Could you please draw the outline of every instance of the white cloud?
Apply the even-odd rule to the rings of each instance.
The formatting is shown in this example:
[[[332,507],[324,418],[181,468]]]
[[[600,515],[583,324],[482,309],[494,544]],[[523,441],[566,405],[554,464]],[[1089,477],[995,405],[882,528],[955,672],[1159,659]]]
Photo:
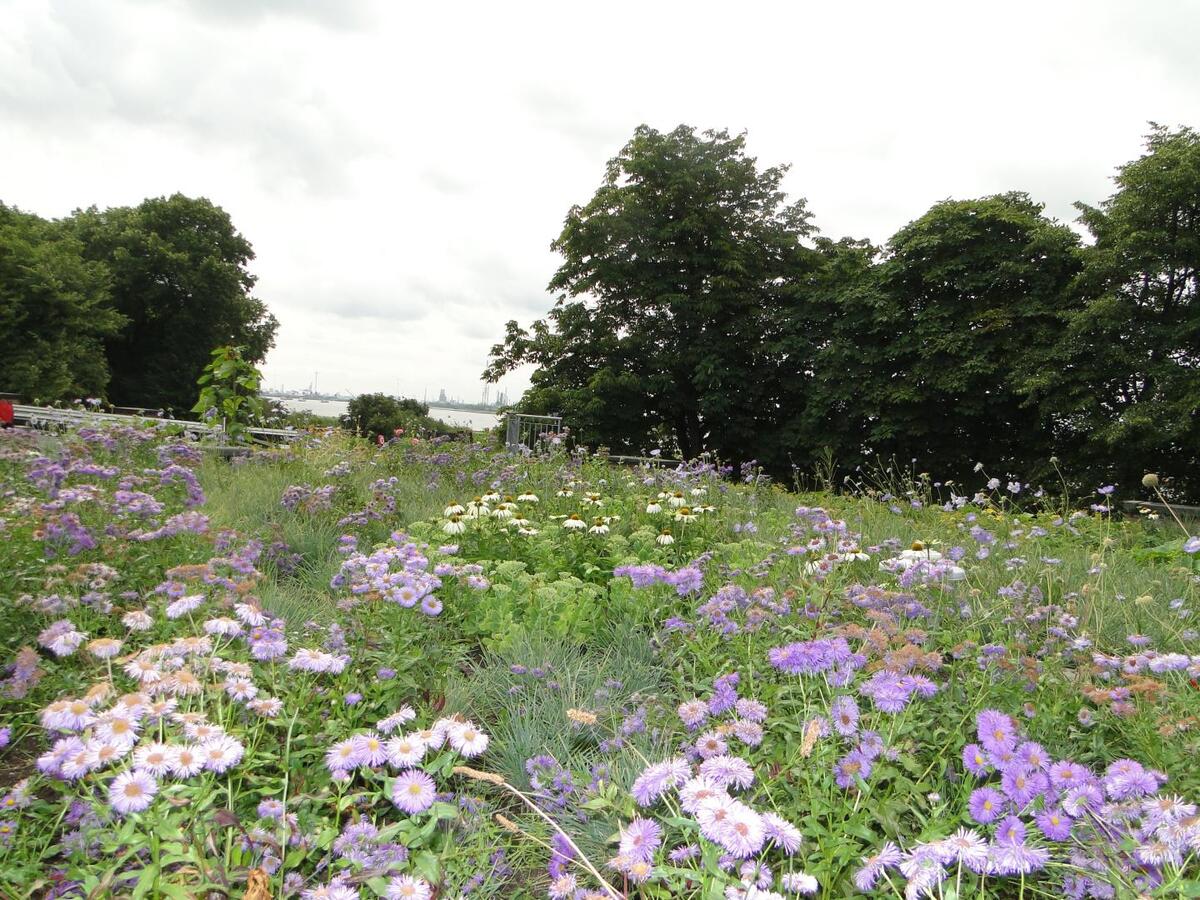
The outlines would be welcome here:
[[[808,200],[821,233],[884,239],[940,199],[1024,189],[1064,221],[1073,218],[1072,201],[1097,202],[1110,192],[1113,169],[1138,154],[1147,120],[1200,125],[1200,59],[1190,45],[1200,23],[1200,7],[1190,2],[930,3],[829,4],[633,2],[424,5],[310,0],[0,0],[0,162],[7,177],[0,199],[46,215],[63,215],[78,206],[125,204],[176,191],[206,196],[226,208],[257,250],[258,292],[283,324],[265,371],[270,384],[307,385],[316,369],[325,388],[479,395],[478,376],[510,317],[526,322],[551,307],[545,288],[557,263],[549,248],[570,205],[589,199],[610,159],[641,122],[666,130],[680,123],[748,131],[750,152],[764,164],[793,163],[785,187]]]

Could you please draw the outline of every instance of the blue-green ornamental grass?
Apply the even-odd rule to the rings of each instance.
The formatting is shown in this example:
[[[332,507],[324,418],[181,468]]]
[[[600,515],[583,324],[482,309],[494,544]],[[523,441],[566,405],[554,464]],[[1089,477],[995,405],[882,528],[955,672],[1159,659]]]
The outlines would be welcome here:
[[[12,428],[0,442],[0,897],[240,897],[264,887],[275,897],[539,898],[1018,897],[1200,896],[1200,704],[1197,620],[1200,538],[1170,515],[1114,516],[1109,485],[1074,500],[981,467],[969,488],[886,469],[837,493],[797,493],[710,463],[634,469],[552,445],[526,458],[475,445],[412,441],[379,449],[333,431],[229,461],[163,430],[88,428],[53,435]]]

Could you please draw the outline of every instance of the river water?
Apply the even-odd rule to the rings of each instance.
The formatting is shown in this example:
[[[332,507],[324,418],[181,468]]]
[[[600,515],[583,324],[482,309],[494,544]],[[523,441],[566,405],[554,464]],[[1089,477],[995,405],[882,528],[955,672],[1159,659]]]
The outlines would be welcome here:
[[[498,424],[498,417],[491,413],[442,408],[430,405],[429,416],[453,425],[469,427],[474,430],[482,430],[494,427]],[[297,398],[281,400],[282,405],[288,410],[298,412],[309,412],[323,416],[335,417],[346,414],[348,404],[343,401],[333,401]]]

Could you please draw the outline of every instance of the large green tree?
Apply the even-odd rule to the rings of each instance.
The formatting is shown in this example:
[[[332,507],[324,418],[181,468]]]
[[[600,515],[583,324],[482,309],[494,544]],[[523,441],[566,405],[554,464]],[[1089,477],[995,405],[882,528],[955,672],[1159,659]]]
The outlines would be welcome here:
[[[118,404],[187,411],[196,402],[196,384],[214,348],[227,345],[243,347],[246,361],[259,364],[273,343],[277,321],[251,292],[256,280],[247,267],[254,256],[250,242],[235,229],[227,212],[207,200],[177,195],[146,200],[137,206],[78,211],[70,221],[88,259],[103,263],[111,273],[111,305],[128,323],[105,343],[111,375],[109,398]]]
[[[803,200],[788,204],[780,187],[785,167],[759,168],[755,159],[745,154],[745,137],[681,126],[666,134],[643,125],[607,168],[603,182],[589,203],[571,208],[554,248],[564,259],[549,288],[559,295],[551,315],[526,330],[511,322],[504,343],[496,346],[485,377],[493,381],[523,362],[536,364],[529,404],[557,407],[586,438],[618,449],[635,449],[658,434],[669,434],[685,458],[711,449],[730,461],[755,455],[754,442],[777,422],[781,359],[768,341],[816,255],[800,243],[811,230]]]
[[[57,223],[0,204],[0,335],[4,335],[0,355],[0,390],[17,393],[26,399],[60,400],[104,395],[109,377],[103,341],[117,332],[124,319],[108,307],[109,274],[104,264],[83,260],[81,243]]]
[[[1031,478],[1056,450],[1054,430],[1025,393],[1022,380],[1031,358],[1042,358],[1059,336],[1062,318],[1073,306],[1072,284],[1082,265],[1079,239],[1071,229],[1044,216],[1043,207],[1022,193],[1014,192],[972,200],[940,202],[890,239],[883,259],[860,290],[843,295],[841,340],[853,344],[834,356],[833,378],[853,355],[860,400],[852,413],[867,420],[865,451],[910,462],[943,477],[965,476],[974,460],[985,459],[993,469]]]
[[[1179,490],[1200,493],[1200,156],[1200,134],[1188,127],[1172,131],[1156,124],[1146,138],[1146,154],[1118,169],[1115,193],[1096,208],[1079,203],[1080,220],[1094,236],[1079,283],[1083,305],[1064,318],[1060,339],[1040,372],[1030,373],[1028,388],[1074,442],[1077,465],[1133,488],[1145,470],[1174,475]]]

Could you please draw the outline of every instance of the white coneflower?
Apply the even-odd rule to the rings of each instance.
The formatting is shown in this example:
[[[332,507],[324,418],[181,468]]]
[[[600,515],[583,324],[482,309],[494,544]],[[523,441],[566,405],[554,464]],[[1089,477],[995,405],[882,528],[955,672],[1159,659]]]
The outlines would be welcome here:
[[[222,735],[201,745],[198,750],[199,754],[203,759],[204,768],[218,774],[223,773],[238,763],[243,757],[245,750],[244,746],[237,740],[227,735]]]
[[[395,731],[398,727],[416,718],[416,711],[410,706],[405,704],[395,712],[377,722],[376,730],[383,734],[390,734]]]
[[[108,792],[110,804],[115,812],[122,815],[134,812],[140,812],[148,808],[159,788],[153,777],[145,772],[133,771],[120,774],[110,783]]]
[[[698,517],[691,508],[684,506],[677,509],[675,515],[676,520],[687,523],[696,521]]]
[[[413,734],[418,738],[430,749],[439,749],[445,744],[447,732],[446,727],[443,723],[449,720],[440,720],[433,727],[419,730]]]
[[[93,732],[96,737],[102,740],[127,746],[131,748],[137,741],[140,728],[139,723],[131,716],[119,712],[109,711],[93,725]]]
[[[156,777],[166,776],[171,770],[171,749],[169,745],[157,742],[139,747],[134,751],[134,768],[148,772]]]
[[[203,628],[208,635],[235,636],[240,634],[242,630],[242,624],[235,619],[228,617],[217,617],[203,622]]]
[[[670,494],[668,498],[668,503],[671,507],[676,508],[684,507],[687,502],[683,493],[679,491],[677,491]]]
[[[89,769],[94,771],[108,766],[118,761],[127,755],[132,750],[132,744],[127,745],[113,740],[94,739],[85,744]]]
[[[586,524],[578,514],[572,514],[562,523],[564,528],[572,530],[577,530],[587,528]]]
[[[710,514],[716,511],[716,507],[710,504],[704,504],[693,508],[701,513]]]
[[[529,527],[518,528],[518,534],[524,536],[534,536],[540,533],[538,529]]]
[[[656,500],[652,500],[646,504],[646,514],[655,515],[662,513],[662,505]]]
[[[71,781],[75,781],[92,771],[90,751],[85,747],[80,747],[66,754],[59,767],[63,777]]]
[[[255,604],[243,602],[244,603],[237,603],[234,608],[235,614],[239,620],[252,627],[260,627],[266,624],[266,618],[261,609]]]
[[[489,743],[489,737],[471,721],[458,723],[448,732],[448,739],[452,747],[463,756],[469,758],[479,755],[485,751]]]
[[[492,504],[501,501],[501,495],[495,491],[489,491],[477,499],[482,501],[485,504]]]
[[[602,518],[598,517],[593,520],[593,525],[588,529],[590,533],[598,535],[607,535],[609,532],[609,527]]]
[[[394,766],[399,767],[413,766],[419,763],[425,754],[426,746],[417,734],[410,734],[397,737],[387,741],[386,750],[388,762]]]
[[[153,619],[151,615],[143,610],[136,610],[126,613],[122,618],[122,624],[131,631],[144,631],[150,629],[153,625]]]
[[[536,494],[530,492],[526,492],[517,496],[516,501],[519,503],[531,503],[535,504],[539,502],[539,499]]]
[[[586,505],[590,505],[599,506],[603,505],[602,495],[594,492],[586,492],[582,498],[582,502]]]
[[[697,497],[703,496],[707,493],[707,489],[703,487],[693,488],[690,492],[692,496]]]
[[[462,505],[456,502],[453,502],[444,509],[443,515],[448,518],[463,515],[466,511]]]
[[[186,724],[183,729],[186,736],[198,744],[202,744],[208,741],[215,739],[224,735],[224,730],[220,726],[204,722]]]
[[[667,546],[672,544],[676,541],[670,531],[664,530],[660,534],[656,539],[656,543],[663,546]]]
[[[512,527],[520,529],[530,527],[532,523],[523,516],[517,516],[510,520],[508,524]]]
[[[556,496],[562,498],[570,498],[575,494],[572,490],[564,488],[556,492]]]
[[[53,702],[42,713],[42,721],[45,727],[55,730],[64,731],[80,731],[92,723],[96,718],[87,702],[81,699],[71,699]]]
[[[204,760],[198,748],[188,745],[171,746],[169,764],[171,773],[176,777],[187,778],[197,774],[204,769]]]
[[[501,503],[490,513],[494,518],[503,519],[507,519],[512,518],[516,509],[515,504],[509,503]]]
[[[149,696],[145,693],[139,690],[121,695],[115,702],[115,706],[127,712],[136,718],[141,718],[144,713],[146,708],[151,701]]]
[[[197,695],[203,692],[203,684],[195,675],[186,670],[181,670],[172,674],[166,681],[166,691],[176,697]]]
[[[277,698],[269,697],[264,698],[258,698],[250,702],[247,706],[256,714],[265,718],[275,718],[282,712],[283,706],[282,701]]]
[[[228,695],[236,700],[243,702],[249,701],[258,696],[258,685],[253,683],[251,679],[235,677],[233,678],[227,678],[224,687]]]
[[[204,595],[185,595],[175,600],[166,607],[166,616],[170,619],[178,619],[198,608],[206,599]]]
[[[149,723],[154,723],[174,712],[177,706],[178,701],[172,697],[151,702],[147,705],[145,711],[145,717]]]
[[[88,652],[99,659],[110,659],[119,654],[123,646],[123,642],[121,640],[109,638],[99,638],[91,641],[86,645]]]
[[[447,522],[443,526],[443,531],[448,534],[455,535],[465,532],[466,526],[458,514],[451,516]]]

